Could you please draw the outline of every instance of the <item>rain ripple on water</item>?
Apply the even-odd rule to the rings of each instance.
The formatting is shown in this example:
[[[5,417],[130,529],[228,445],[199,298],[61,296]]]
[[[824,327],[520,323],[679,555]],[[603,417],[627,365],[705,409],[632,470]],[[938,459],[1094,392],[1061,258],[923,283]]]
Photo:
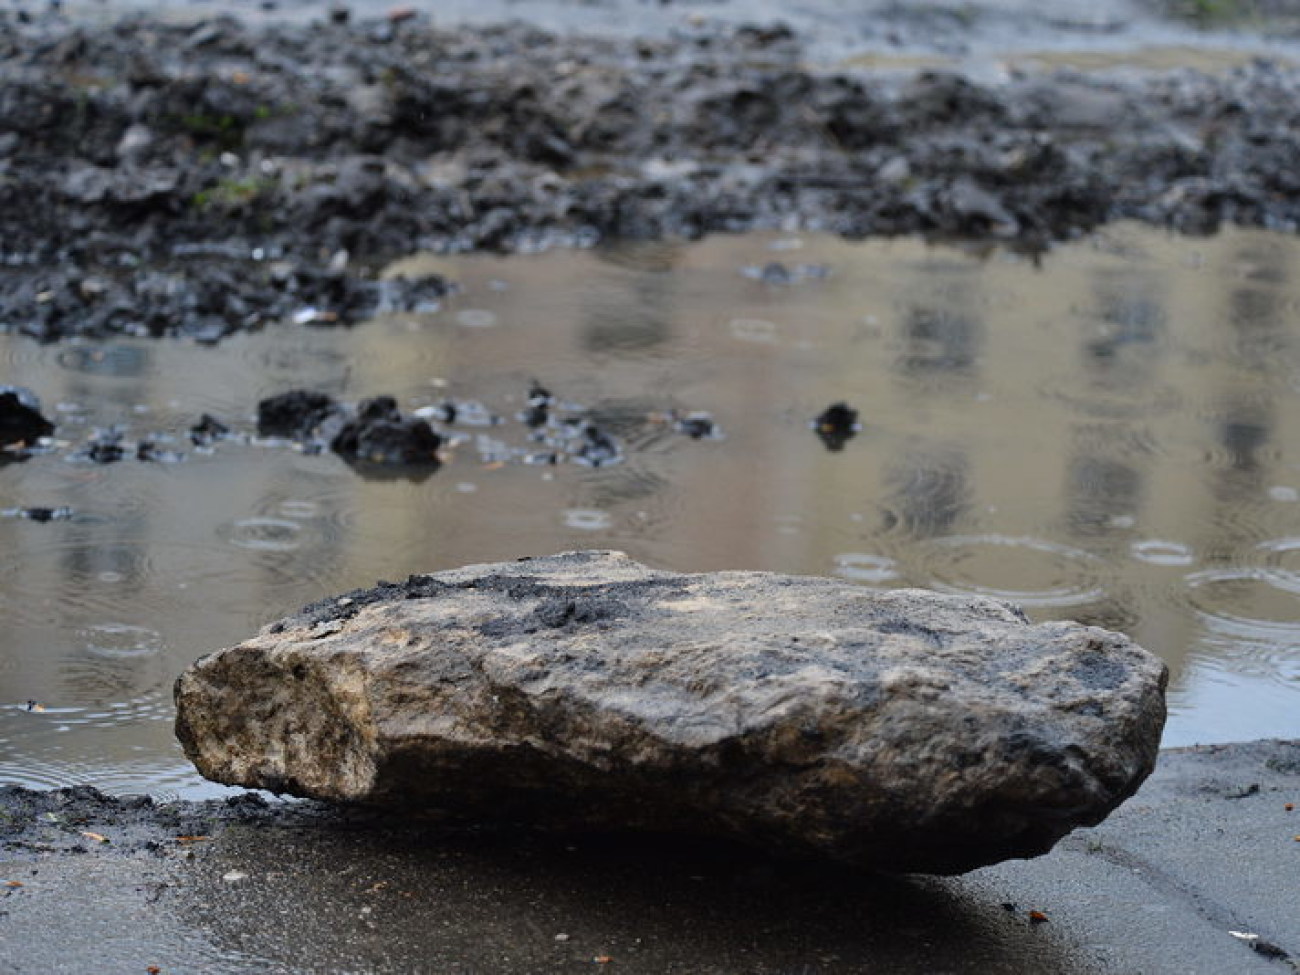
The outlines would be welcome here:
[[[919,555],[926,584],[941,592],[975,594],[1007,600],[1018,605],[1035,608],[1077,607],[1101,601],[1107,594],[1101,580],[1105,566],[1100,558],[1082,550],[1040,538],[989,534],[941,537],[922,546]]]

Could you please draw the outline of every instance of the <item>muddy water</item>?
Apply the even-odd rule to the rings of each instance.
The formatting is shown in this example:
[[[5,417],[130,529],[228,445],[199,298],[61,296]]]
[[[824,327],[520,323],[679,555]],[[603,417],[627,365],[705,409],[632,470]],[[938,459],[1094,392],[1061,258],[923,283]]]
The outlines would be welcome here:
[[[462,291],[434,313],[376,320],[350,331],[287,325],[210,348],[160,341],[42,347],[14,336],[0,336],[0,379],[32,387],[69,447],[0,469],[0,508],[69,506],[74,516],[45,523],[0,516],[0,780],[42,785],[87,781],[110,790],[195,795],[213,791],[189,771],[171,737],[170,681],[188,662],[325,593],[419,572],[578,547],[617,547],[652,565],[684,570],[747,568],[838,575],[867,587],[919,586],[1008,597],[1037,618],[1074,618],[1122,629],[1162,656],[1173,670],[1167,745],[1300,734],[1300,243],[1245,230],[1199,241],[1123,226],[1035,261],[1002,252],[974,253],[907,240],[854,244],[832,239],[759,236],[510,258],[416,259],[459,280]],[[478,401],[502,423],[466,427],[443,468],[425,479],[365,480],[336,457],[243,440],[196,453],[183,433],[205,411],[248,433],[258,398],[306,385],[345,399],[392,392],[408,410],[452,398]],[[620,438],[627,459],[611,467],[529,466],[510,451],[530,445],[517,414],[534,377]],[[121,424],[131,437],[172,432],[183,462],[95,465],[68,459],[95,425]],[[808,421],[837,399],[859,408],[863,429],[837,452],[826,449]],[[667,409],[709,411],[722,438],[693,440],[661,421]],[[778,261],[786,282],[765,282],[756,272]]]

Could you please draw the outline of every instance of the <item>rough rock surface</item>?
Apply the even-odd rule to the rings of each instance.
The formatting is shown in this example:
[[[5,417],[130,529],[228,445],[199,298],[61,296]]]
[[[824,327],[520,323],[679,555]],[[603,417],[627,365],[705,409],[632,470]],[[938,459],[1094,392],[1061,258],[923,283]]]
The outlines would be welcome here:
[[[826,579],[744,572],[686,575],[650,570],[619,553],[581,552],[421,576],[321,601],[242,644],[201,658],[176,683],[177,735],[200,771],[214,780],[317,798],[420,808],[569,828],[635,827],[724,834],[789,853],[827,857],[880,870],[954,873],[1010,857],[1040,855],[1073,827],[1098,822],[1136,789],[1154,767],[1164,716],[1165,666],[1120,634],[1066,622],[1032,625],[1014,608],[993,600],[906,590],[881,593]]]

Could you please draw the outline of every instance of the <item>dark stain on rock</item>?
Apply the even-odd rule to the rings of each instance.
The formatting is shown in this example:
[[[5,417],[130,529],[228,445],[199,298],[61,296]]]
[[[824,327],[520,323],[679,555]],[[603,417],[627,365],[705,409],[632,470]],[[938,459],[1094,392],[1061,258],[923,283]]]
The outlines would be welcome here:
[[[1080,656],[1071,669],[1071,675],[1089,690],[1115,690],[1126,680],[1127,673],[1123,664],[1098,652],[1090,652]]]
[[[628,606],[616,599],[599,597],[547,598],[534,610],[533,615],[540,625],[552,628],[561,628],[572,625],[590,624],[606,620],[612,620],[627,615]]]
[[[936,646],[941,645],[940,637],[934,630],[910,620],[902,619],[894,619],[877,624],[876,629],[883,634],[894,634],[915,637]]]

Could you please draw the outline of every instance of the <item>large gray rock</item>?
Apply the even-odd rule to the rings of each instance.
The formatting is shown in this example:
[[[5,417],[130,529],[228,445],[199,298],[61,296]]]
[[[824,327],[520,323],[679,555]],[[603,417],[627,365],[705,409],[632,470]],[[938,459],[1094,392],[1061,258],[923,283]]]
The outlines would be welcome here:
[[[1135,790],[1153,768],[1165,715],[1165,665],[1120,634],[1066,622],[1031,625],[1017,610],[997,601],[908,590],[876,592],[833,580],[744,572],[685,575],[651,570],[616,552],[580,552],[417,577],[317,603],[245,643],[201,658],[176,683],[177,735],[202,774],[216,781],[317,798],[435,809],[570,828],[629,827],[713,832],[791,853],[818,855],[881,870],[954,873],[1007,858],[1040,855],[1074,826],[1097,823]]]

